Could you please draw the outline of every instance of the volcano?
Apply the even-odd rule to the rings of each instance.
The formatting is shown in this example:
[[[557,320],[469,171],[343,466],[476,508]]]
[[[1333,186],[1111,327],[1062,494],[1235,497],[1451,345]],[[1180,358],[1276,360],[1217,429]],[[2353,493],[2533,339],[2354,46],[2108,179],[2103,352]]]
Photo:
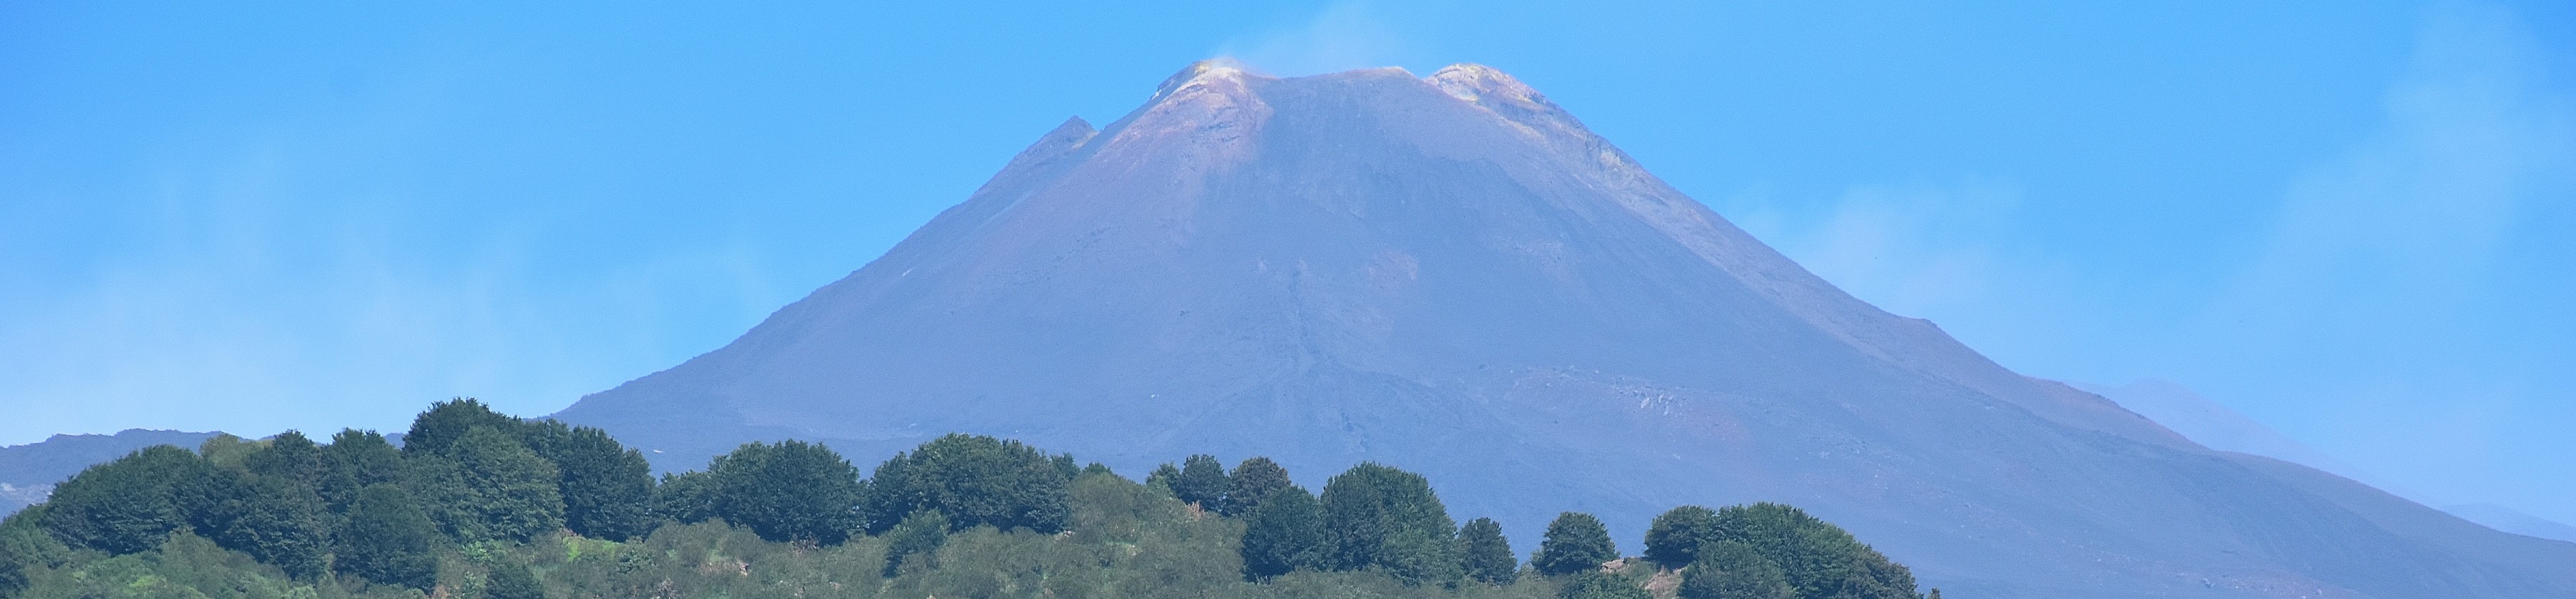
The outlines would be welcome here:
[[[1428,475],[1457,516],[1501,519],[1525,553],[1558,510],[1590,511],[1611,523],[1630,553],[1650,517],[1678,504],[1792,503],[1849,529],[1955,597],[2576,597],[2576,545],[2495,532],[2332,475],[2288,463],[2204,448],[2097,396],[2000,367],[1926,321],[1892,315],[1845,294],[1664,183],[1533,89],[1494,69],[1462,63],[1421,78],[1395,67],[1282,79],[1205,61],[1167,79],[1144,106],[1102,128],[1074,118],[1042,136],[977,191],[871,263],[778,312],[726,347],[581,400],[556,417],[602,428],[653,453],[661,469],[694,468],[740,442],[792,437],[825,442],[864,465],[950,431],[1008,436],[1132,472],[1194,453],[1274,457],[1310,486],[1361,460],[1384,462]]]

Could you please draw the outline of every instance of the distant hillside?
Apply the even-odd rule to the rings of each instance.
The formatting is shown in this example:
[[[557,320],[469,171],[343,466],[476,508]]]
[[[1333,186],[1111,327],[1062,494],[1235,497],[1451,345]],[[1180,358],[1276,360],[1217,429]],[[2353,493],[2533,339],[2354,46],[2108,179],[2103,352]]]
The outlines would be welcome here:
[[[2348,463],[2341,462],[2266,425],[2171,381],[2143,379],[2122,386],[2068,381],[2070,386],[2103,396],[2186,437],[2213,449],[2257,455],[2299,464],[2369,484],[2386,492],[2430,505],[2430,498],[2413,493]],[[2576,542],[2576,527],[2493,504],[2452,504],[2439,507],[2445,513],[2503,532],[2551,540]]]
[[[29,505],[43,501],[54,485],[91,465],[109,461],[141,448],[164,444],[193,448],[219,433],[160,430],[128,429],[112,435],[55,435],[41,442],[23,445],[0,447],[0,516],[13,513]]]
[[[2576,527],[2563,523],[2535,516],[2505,507],[2491,504],[2460,504],[2443,506],[2443,511],[2500,531],[2539,538],[2571,542],[2576,542]]]
[[[2110,399],[2119,405],[2211,449],[2258,455],[2303,465],[2386,488],[2386,484],[2358,468],[2337,460],[2262,423],[2171,381],[2149,378],[2121,385],[2066,381],[2069,386]],[[2391,489],[2401,495],[2408,493]]]

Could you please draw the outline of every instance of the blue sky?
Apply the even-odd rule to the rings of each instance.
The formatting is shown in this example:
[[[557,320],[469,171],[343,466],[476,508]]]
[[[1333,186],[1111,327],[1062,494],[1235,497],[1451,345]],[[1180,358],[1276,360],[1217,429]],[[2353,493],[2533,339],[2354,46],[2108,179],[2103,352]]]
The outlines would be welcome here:
[[[1285,75],[1394,64],[1423,73],[1455,61],[1490,63],[1538,87],[1666,179],[1866,300],[1935,322],[2006,365],[2033,375],[2113,383],[2153,376],[2180,382],[2358,466],[2442,502],[2491,502],[2570,522],[2576,515],[2576,209],[2576,6],[2549,2],[2163,2],[1522,4],[1517,2],[941,5],[936,7],[692,3],[561,5],[12,3],[0,8],[0,412],[0,444],[141,426],[267,434],[283,429],[398,428],[425,402],[465,394],[533,415],[719,346],[776,308],[860,266],[972,189],[1023,145],[1067,116],[1113,120],[1189,61],[1225,53]]]

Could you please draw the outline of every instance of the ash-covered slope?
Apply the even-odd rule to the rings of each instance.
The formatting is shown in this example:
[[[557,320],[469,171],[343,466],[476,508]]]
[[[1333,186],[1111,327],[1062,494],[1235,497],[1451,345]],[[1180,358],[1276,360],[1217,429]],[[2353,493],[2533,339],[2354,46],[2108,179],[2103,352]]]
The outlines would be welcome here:
[[[2532,564],[2576,564],[2576,546],[2492,533],[2296,468],[2211,452],[2093,395],[2004,370],[1923,321],[1890,315],[1844,294],[1659,181],[1542,96],[1494,69],[1459,64],[1422,79],[1395,68],[1279,80],[1205,62],[1167,80],[1143,108],[1100,130],[1073,119],[1028,148],[983,188],[865,268],[782,310],[726,348],[585,399],[557,417],[603,428],[658,453],[662,468],[689,468],[741,441],[789,436],[823,440],[864,463],[952,430],[1011,436],[1132,471],[1193,452],[1277,457],[1309,484],[1362,459],[1392,463],[1430,475],[1457,515],[1501,518],[1526,552],[1558,509],[1594,511],[1633,545],[1651,515],[1674,505],[1786,500],[1846,526],[1953,594],[1996,597],[2576,596],[2576,573]]]

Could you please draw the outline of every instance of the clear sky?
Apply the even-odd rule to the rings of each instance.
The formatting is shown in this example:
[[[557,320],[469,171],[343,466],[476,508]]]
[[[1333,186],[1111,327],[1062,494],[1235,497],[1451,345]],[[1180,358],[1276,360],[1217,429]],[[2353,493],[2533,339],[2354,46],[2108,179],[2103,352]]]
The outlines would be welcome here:
[[[2006,365],[2037,376],[2116,383],[2147,376],[2179,381],[2340,458],[2442,502],[2489,502],[2576,522],[2576,5],[2563,2],[1562,3],[1485,2],[1010,4],[972,3],[540,3],[8,3],[0,6],[0,444],[141,426],[267,434],[284,429],[399,428],[427,401],[471,395],[531,416],[722,345],[773,310],[873,259],[1067,116],[1114,120],[1189,61],[1227,53],[1282,75],[1397,64],[1423,74],[1449,62],[1486,62],[1532,83],[1669,181],[1847,289],[1896,313],[1929,318]]]

